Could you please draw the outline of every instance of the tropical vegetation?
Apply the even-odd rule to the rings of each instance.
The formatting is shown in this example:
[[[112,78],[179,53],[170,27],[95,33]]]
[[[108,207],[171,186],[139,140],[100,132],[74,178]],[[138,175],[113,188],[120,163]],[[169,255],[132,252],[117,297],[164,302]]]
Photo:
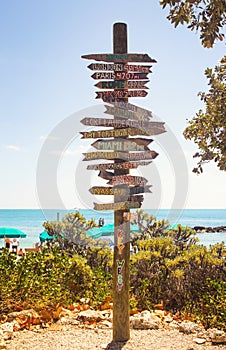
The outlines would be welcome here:
[[[141,232],[134,234],[131,238],[131,247],[133,251],[131,255],[131,308],[136,309],[153,309],[156,304],[161,304],[165,310],[182,315],[189,315],[194,319],[200,320],[206,327],[216,327],[224,329],[226,322],[226,247],[223,243],[214,245],[209,248],[199,244],[194,232],[191,228],[179,226],[171,229],[166,221],[156,221],[155,217],[149,215],[139,209],[136,220]],[[16,255],[3,249],[0,255],[0,314],[19,308],[31,308],[40,309],[47,306],[60,305],[68,306],[78,301],[82,298],[89,298],[91,306],[98,308],[111,296],[112,270],[113,253],[103,240],[95,241],[88,237],[84,238],[85,230],[89,225],[83,216],[77,212],[62,219],[60,223],[50,222],[44,224],[45,228],[49,228],[49,233],[55,234],[62,232],[59,238],[56,238],[36,253],[30,252],[18,259]],[[62,227],[63,231],[54,231],[55,224]],[[76,232],[82,239],[82,245],[76,238]],[[69,242],[69,237],[73,237],[73,242]],[[76,221],[79,225],[76,230]],[[83,230],[80,226],[83,221]]]

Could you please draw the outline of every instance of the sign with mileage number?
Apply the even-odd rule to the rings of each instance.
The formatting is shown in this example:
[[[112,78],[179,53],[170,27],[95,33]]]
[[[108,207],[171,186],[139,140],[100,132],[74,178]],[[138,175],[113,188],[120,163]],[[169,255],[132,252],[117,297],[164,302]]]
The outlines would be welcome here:
[[[120,71],[124,71],[129,72],[127,71],[136,72],[151,73],[150,69],[151,67],[152,66],[138,65],[121,64],[119,63],[111,64],[97,63],[93,63],[88,66],[88,68],[91,70],[104,71],[116,71],[116,72]]]
[[[120,80],[148,80],[148,78],[147,73],[128,72],[115,72],[117,73],[109,72],[97,72],[90,76],[94,79],[99,80],[103,79]]]

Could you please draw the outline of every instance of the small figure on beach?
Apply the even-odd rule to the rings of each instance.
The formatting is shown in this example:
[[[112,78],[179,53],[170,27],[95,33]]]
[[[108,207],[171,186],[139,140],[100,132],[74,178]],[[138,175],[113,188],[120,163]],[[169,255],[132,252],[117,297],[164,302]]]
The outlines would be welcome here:
[[[105,226],[104,225],[104,218],[100,218],[99,221],[99,227]]]
[[[12,245],[12,252],[17,254],[18,247],[19,245],[19,241],[15,238],[13,238]]]
[[[10,246],[11,242],[10,238],[5,238],[5,248],[9,251],[10,250]]]

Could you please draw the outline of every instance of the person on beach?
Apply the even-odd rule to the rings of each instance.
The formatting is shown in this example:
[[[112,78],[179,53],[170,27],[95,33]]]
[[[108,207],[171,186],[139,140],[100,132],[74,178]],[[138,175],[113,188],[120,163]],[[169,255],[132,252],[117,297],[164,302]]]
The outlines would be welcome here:
[[[19,246],[19,242],[15,237],[12,242],[12,252],[17,254],[18,246]]]
[[[105,219],[101,218],[99,220],[99,227],[105,226],[104,225],[104,220]]]
[[[5,248],[9,251],[10,250],[10,246],[11,242],[10,238],[5,238]]]

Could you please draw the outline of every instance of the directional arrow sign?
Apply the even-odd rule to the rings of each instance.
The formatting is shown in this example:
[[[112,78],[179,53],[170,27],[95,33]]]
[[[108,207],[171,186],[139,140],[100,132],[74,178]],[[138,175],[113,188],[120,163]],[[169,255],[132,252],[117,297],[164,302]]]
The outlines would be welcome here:
[[[147,73],[151,73],[151,72],[150,68],[153,66],[136,65],[122,64],[118,63],[112,64],[96,63],[92,63],[87,67],[91,70],[104,71],[116,71],[114,72],[122,71],[126,71]]]
[[[113,163],[95,164],[89,165],[87,166],[87,170],[97,170],[106,169],[110,170],[121,169],[134,169],[138,167],[139,166],[145,166],[150,164],[152,162],[150,161],[146,161],[148,162],[142,161],[138,162],[131,162]]]
[[[112,98],[116,98],[118,99],[122,98],[137,97],[145,97],[147,94],[148,93],[144,90],[116,90],[114,91],[106,91],[96,92],[97,96],[96,95],[96,99],[102,98],[104,101],[109,98],[108,97]]]
[[[147,54],[129,53],[131,54],[89,54],[80,56],[82,57],[82,58],[91,60],[109,62],[149,62],[154,63],[158,62],[154,59],[153,59]]]
[[[117,73],[109,72],[95,72],[91,77],[96,80],[108,79],[115,80],[148,80],[147,73],[126,72],[115,72]]]
[[[141,121],[132,120],[118,119],[98,118],[94,118],[86,117],[80,121],[83,125],[94,126],[100,126],[111,127],[122,128],[126,127],[133,128],[140,128],[149,133],[149,129],[154,132],[161,133],[165,132],[164,126],[164,122]]]
[[[151,187],[152,187],[151,185],[148,185],[144,186],[139,186],[131,187],[130,190],[130,194],[132,195],[142,193],[151,193],[150,188]]]
[[[123,153],[121,152],[87,152],[89,153],[84,153],[82,154],[86,157],[83,160],[85,161],[99,159],[107,159],[109,160],[122,159]]]
[[[114,175],[113,173],[106,171],[103,169],[101,169],[98,175],[100,177],[106,180],[111,180]]]
[[[104,113],[108,114],[113,115],[116,117],[120,118],[136,120],[144,120],[149,121],[149,116],[142,115],[136,112],[131,111],[131,110],[115,107],[110,106],[105,104],[106,110]]]
[[[155,159],[158,155],[158,153],[154,151],[149,150],[149,151],[134,153],[124,153],[121,155],[122,152],[118,152],[121,154],[119,156],[124,158],[119,158],[121,159],[129,161],[144,160],[151,159]]]
[[[122,186],[107,187],[101,186],[94,186],[91,188],[89,190],[90,193],[96,195],[116,195],[114,194],[121,195],[125,195],[127,194],[131,196],[142,193],[151,193],[150,189],[151,185],[147,185],[145,186],[138,186],[127,188],[129,187],[126,188]],[[134,201],[138,201],[140,200],[136,200]]]
[[[82,138],[105,138],[116,137],[114,138],[123,137],[134,136],[141,135],[145,135],[147,136],[154,135],[154,133],[153,131],[148,133],[145,129],[133,128],[127,128],[123,129],[119,128],[120,129],[104,130],[95,131],[83,132],[79,132],[83,135]]]
[[[121,101],[122,102],[114,102],[113,105],[115,107],[121,108],[135,112],[138,114],[148,117],[153,117],[153,113],[150,111],[135,105]]]
[[[114,186],[116,185],[125,184],[137,186],[138,185],[144,185],[149,181],[143,177],[139,176],[125,175],[120,175],[118,176],[113,176],[111,180],[110,179],[109,184]]]
[[[117,138],[119,139],[102,140],[100,139],[96,141],[92,144],[93,147],[99,150],[105,150],[124,151],[143,151],[148,150],[150,149],[146,146],[149,144],[154,140],[150,139],[144,139],[140,138],[128,139],[123,139]]]
[[[91,188],[90,187],[89,192],[95,195],[115,195],[113,194],[121,195],[125,195],[130,193],[130,191],[127,186],[127,190],[126,188],[121,186],[113,187],[95,186]]]
[[[113,187],[107,187],[99,186],[95,186],[91,188],[90,187],[89,191],[91,194],[98,195],[114,195]]]
[[[100,159],[117,160],[115,159],[130,161],[142,160],[149,159],[153,159],[157,157],[158,153],[150,150],[150,151],[141,152],[137,153],[129,153],[116,151],[114,152],[92,152],[84,153],[82,154],[86,157],[82,160],[86,161],[91,160]]]
[[[141,203],[137,202],[132,202],[127,201],[123,202],[119,202],[111,203],[102,204],[94,203],[94,209],[97,210],[101,211],[102,210],[119,210],[134,209],[139,208],[141,207]]]
[[[118,80],[114,81],[104,81],[98,82],[95,86],[101,89],[147,89],[149,88],[145,86],[149,81],[150,80],[142,81],[139,80],[135,81],[129,81]]]

